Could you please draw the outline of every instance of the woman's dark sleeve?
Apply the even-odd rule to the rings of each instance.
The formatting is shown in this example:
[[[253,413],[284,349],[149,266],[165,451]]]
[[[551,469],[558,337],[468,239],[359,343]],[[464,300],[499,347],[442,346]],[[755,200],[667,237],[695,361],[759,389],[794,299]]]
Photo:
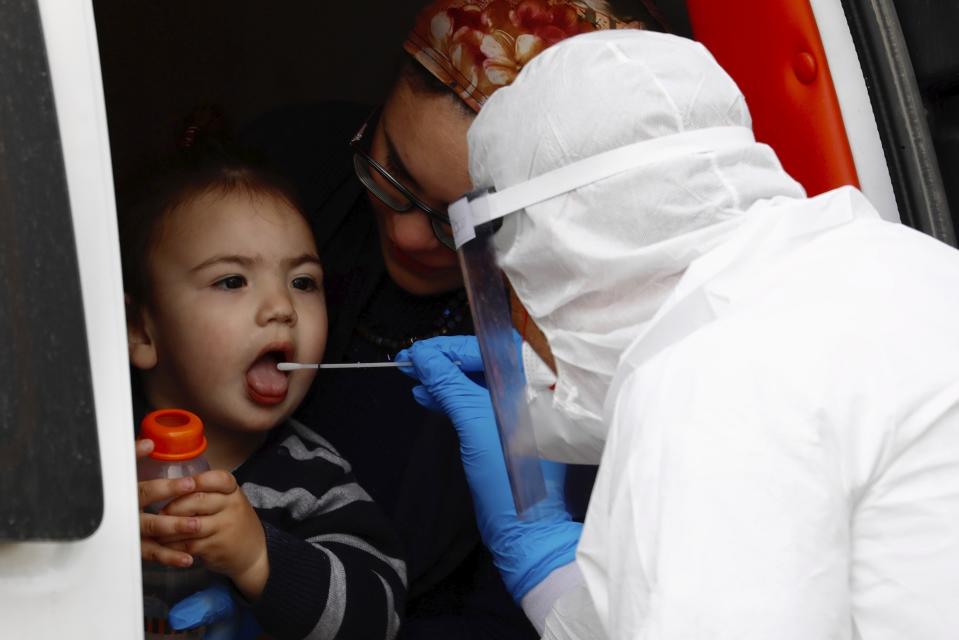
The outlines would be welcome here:
[[[322,438],[298,422],[290,421],[288,433],[270,450],[262,453],[244,469],[241,487],[260,516],[266,535],[270,574],[262,594],[252,611],[266,633],[279,639],[306,638],[313,640],[340,638],[393,638],[398,631],[405,603],[406,571],[398,541],[388,520],[353,477],[348,463]]]

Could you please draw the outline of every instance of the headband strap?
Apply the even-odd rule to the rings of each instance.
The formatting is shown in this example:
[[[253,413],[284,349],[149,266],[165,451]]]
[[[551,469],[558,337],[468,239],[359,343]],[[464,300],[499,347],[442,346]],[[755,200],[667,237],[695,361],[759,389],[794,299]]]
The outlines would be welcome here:
[[[724,126],[689,131],[637,142],[597,154],[547,172],[497,192],[489,191],[474,192],[452,203],[448,209],[456,247],[459,248],[474,237],[476,227],[582,187],[646,165],[665,163],[677,158],[711,154],[729,148],[741,148],[755,142],[752,130],[746,127]]]

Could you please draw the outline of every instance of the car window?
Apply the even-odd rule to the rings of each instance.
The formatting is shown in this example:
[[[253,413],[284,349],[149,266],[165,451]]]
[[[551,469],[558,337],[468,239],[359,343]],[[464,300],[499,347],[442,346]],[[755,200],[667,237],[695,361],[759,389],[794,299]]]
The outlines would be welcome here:
[[[955,162],[942,155],[951,131],[956,132],[955,112],[959,104],[948,100],[949,91],[954,90],[959,57],[952,31],[957,12],[952,3],[912,0],[907,1],[877,0],[862,2],[842,0],[872,101],[902,221],[955,247],[956,242],[946,185],[954,181]],[[949,113],[934,113],[929,108],[937,104],[952,111],[950,130]],[[941,139],[937,151],[936,135]]]
[[[959,3],[939,0],[896,0],[897,11],[914,70],[938,160],[954,224],[959,228],[959,39],[955,35],[955,27],[959,22]]]
[[[0,540],[68,540],[86,537],[96,530],[102,517],[103,497],[97,430],[74,233],[56,114],[37,0],[0,2],[0,20],[5,35],[0,40]]]

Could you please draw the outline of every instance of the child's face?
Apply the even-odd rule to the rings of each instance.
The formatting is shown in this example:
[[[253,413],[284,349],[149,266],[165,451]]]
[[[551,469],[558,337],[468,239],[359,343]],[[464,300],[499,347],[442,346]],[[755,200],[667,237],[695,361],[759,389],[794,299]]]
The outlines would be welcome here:
[[[148,263],[153,296],[141,310],[139,327],[131,331],[131,361],[143,371],[148,399],[154,407],[181,407],[198,413],[210,426],[249,432],[268,430],[290,415],[303,398],[314,376],[313,372],[282,373],[274,365],[280,361],[319,362],[323,353],[328,330],[321,270],[312,234],[303,217],[281,198],[239,190],[225,194],[205,194],[168,213],[161,224]]]

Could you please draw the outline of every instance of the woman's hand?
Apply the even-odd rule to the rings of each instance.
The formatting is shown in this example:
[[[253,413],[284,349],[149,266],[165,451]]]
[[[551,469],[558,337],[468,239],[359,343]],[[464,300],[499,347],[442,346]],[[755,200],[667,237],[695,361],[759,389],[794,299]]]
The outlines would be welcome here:
[[[412,347],[397,354],[396,360],[411,360],[414,367],[403,372],[417,379],[423,384],[413,389],[414,398],[423,406],[445,412],[450,418],[459,435],[461,457],[474,502],[478,525],[484,542],[489,549],[509,591],[517,602],[553,570],[573,561],[582,525],[572,521],[565,507],[564,494],[565,465],[541,461],[548,496],[535,507],[537,519],[523,520],[517,517],[489,392],[466,375],[463,371],[476,372],[482,371],[482,362],[476,337],[470,336],[433,338],[415,343]]]
[[[170,536],[189,535],[197,531],[198,523],[192,518],[178,518],[150,513],[144,511],[150,504],[161,503],[188,494],[194,490],[195,482],[192,477],[171,480],[167,479],[150,480],[138,482],[138,499],[140,511],[141,555],[143,560],[174,567],[190,567],[194,560],[188,553],[165,546],[159,540]],[[138,460],[153,452],[154,442],[148,439],[136,440],[135,446],[136,456]]]
[[[231,473],[219,469],[202,473],[194,477],[195,489],[192,493],[176,499],[164,507],[161,512],[164,516],[184,520],[191,520],[197,522],[195,531],[175,534],[160,539],[160,543],[179,549],[202,559],[209,569],[231,579],[238,590],[249,600],[254,601],[260,596],[269,574],[265,534],[258,516]]]

